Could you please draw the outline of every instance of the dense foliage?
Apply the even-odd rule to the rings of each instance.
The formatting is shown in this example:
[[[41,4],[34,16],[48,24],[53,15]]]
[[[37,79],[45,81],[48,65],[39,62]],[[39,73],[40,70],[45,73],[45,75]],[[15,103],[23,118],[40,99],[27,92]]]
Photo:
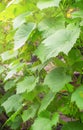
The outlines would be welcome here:
[[[7,130],[7,126],[11,130],[57,130],[61,125],[61,130],[83,130],[83,0],[11,0],[13,1],[5,0],[1,0],[0,3],[0,116],[0,130]]]

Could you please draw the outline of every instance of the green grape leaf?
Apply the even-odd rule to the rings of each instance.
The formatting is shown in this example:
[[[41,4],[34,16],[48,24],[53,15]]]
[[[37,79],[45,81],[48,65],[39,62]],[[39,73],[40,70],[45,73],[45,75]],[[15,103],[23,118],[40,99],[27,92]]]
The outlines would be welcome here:
[[[34,118],[35,115],[38,108],[38,105],[37,104],[33,104],[31,107],[26,110],[23,111],[22,116],[23,122],[24,122],[30,119],[30,118]]]
[[[76,104],[80,110],[83,110],[83,85],[81,86],[72,94],[71,101],[76,103]]]
[[[79,61],[81,61],[82,57],[79,49],[73,48],[72,48],[70,52],[68,54],[69,61],[71,65]]]
[[[42,36],[45,38],[53,34],[54,33],[56,33],[54,32],[60,29],[64,29],[65,27],[65,21],[63,17],[62,16],[58,16],[55,18],[50,18],[52,19],[48,18],[44,18],[43,21],[42,19],[38,25],[38,27],[39,31],[43,31]]]
[[[14,38],[14,49],[16,50],[23,46],[27,40],[30,36],[34,29],[35,29],[36,25],[35,23],[30,23],[26,24],[22,24],[20,27],[16,32]]]
[[[75,43],[77,39],[78,38],[80,33],[80,29],[78,27],[74,26],[70,26],[72,25],[68,26],[66,29],[62,29],[57,31],[53,34],[44,40],[36,50],[35,53],[42,62],[42,63],[51,58],[51,57],[55,57],[56,56],[61,52],[66,53],[64,54],[68,54],[68,53],[71,49]]]
[[[50,91],[43,99],[41,103],[40,110],[39,108],[39,113],[45,110],[52,101],[54,98],[56,93],[54,93]]]
[[[17,85],[17,90],[16,88],[17,92],[18,93],[22,93],[26,91],[27,91],[27,93],[31,92],[35,87],[38,80],[37,78],[36,80],[34,76],[27,76],[29,77],[25,77],[23,81],[19,82]]]
[[[4,126],[12,121],[12,123],[19,114],[21,110],[21,108],[19,109],[7,119],[4,125]]]
[[[21,96],[16,94],[11,96],[1,105],[5,108],[6,112],[7,113],[8,113],[12,111],[16,111],[22,107],[22,100],[23,100]]]
[[[47,110],[42,111],[41,113],[39,113],[38,117],[50,118],[51,116],[51,112]]]
[[[62,130],[83,130],[83,123],[77,122],[79,121],[75,121],[73,122],[69,122],[65,124],[62,128]]]
[[[51,120],[51,124],[52,126],[55,125],[56,126],[59,121],[59,114],[58,113],[54,113]]]
[[[83,60],[79,60],[72,65],[73,70],[78,71],[76,72],[81,72],[83,67]]]
[[[71,81],[71,77],[67,74],[66,75],[66,70],[63,68],[55,68],[55,69],[48,73],[45,78],[44,83],[44,84],[48,85],[48,86],[52,91],[56,93],[60,91],[61,89],[62,91],[62,89],[65,85],[66,84]]]
[[[22,120],[20,116],[21,115],[17,115],[15,118],[15,121],[14,119],[11,123],[11,121],[7,123],[8,125],[9,126],[10,126],[12,130],[14,130],[19,129],[19,125],[20,127],[22,123]]]
[[[23,93],[22,96],[25,100],[31,101],[36,97],[36,93],[34,91],[28,92],[27,91]]]
[[[1,57],[3,61],[5,61],[15,57],[18,55],[18,51],[14,51],[10,50],[11,51],[7,51],[1,54]]]
[[[38,1],[37,5],[40,10],[51,7],[58,7],[61,0],[39,0],[39,3]]]
[[[6,91],[10,89],[15,86],[15,82],[12,80],[8,81],[7,81],[4,86],[5,91]]]
[[[32,124],[32,129],[30,130],[52,130],[51,127],[51,122],[48,118],[38,117],[35,121],[33,125]]]
[[[26,22],[25,17],[33,13],[30,12],[26,12],[22,14],[17,17],[13,20],[13,25],[14,29],[15,29],[19,28],[22,24]]]

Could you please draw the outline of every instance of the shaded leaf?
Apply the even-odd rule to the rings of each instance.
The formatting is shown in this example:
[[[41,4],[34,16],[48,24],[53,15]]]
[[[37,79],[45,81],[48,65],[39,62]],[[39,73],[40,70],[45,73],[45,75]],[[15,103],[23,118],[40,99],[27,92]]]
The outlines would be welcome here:
[[[41,103],[40,110],[39,108],[39,113],[45,110],[52,101],[54,98],[56,93],[50,92],[43,98],[43,99]]]
[[[64,125],[62,129],[63,130],[83,130],[83,124],[77,121],[75,122],[69,122]]]
[[[15,82],[12,80],[8,81],[7,81],[4,86],[5,91],[6,91],[10,89],[15,86]]]
[[[35,115],[38,108],[38,105],[37,104],[33,104],[31,107],[24,111],[23,112],[22,116],[23,122],[24,122],[30,119],[30,118],[34,118]]]
[[[71,81],[71,77],[70,76],[66,74],[66,70],[63,68],[57,68],[51,71],[51,72],[46,75],[45,79],[44,84],[48,85],[48,86],[52,91],[56,93],[60,91],[65,85],[66,84]]]

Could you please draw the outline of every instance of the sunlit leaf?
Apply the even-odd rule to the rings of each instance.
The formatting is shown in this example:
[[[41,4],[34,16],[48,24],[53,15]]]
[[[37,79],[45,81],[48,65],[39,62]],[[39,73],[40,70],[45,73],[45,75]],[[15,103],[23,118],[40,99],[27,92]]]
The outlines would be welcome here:
[[[61,0],[39,0],[38,5],[37,3],[38,8],[42,10],[43,9],[50,7],[55,7],[53,6],[58,7]]]
[[[34,124],[32,125],[32,129],[30,130],[51,130],[51,123],[49,119],[41,117],[39,117],[39,118],[35,120]]]
[[[9,50],[11,51],[7,51],[1,54],[1,57],[3,61],[4,61],[8,60],[17,56],[18,52],[19,51],[15,51]]]
[[[2,105],[5,109],[7,113],[12,112],[10,111],[15,111],[22,107],[22,100],[23,100],[21,96],[19,95],[13,95],[9,97]]]
[[[80,33],[80,29],[79,28],[74,26],[74,27],[72,26],[66,29],[62,29],[57,31],[42,42],[42,43],[38,48],[35,53],[39,58],[42,62],[44,62],[52,57],[58,56],[57,55],[61,52],[62,52],[66,54],[68,54],[68,53],[71,49],[75,43],[77,39],[78,38]]]
[[[17,93],[21,93],[26,92],[24,91],[30,92],[34,89],[38,80],[34,78],[36,77],[32,76],[28,76],[30,77],[25,77],[23,81],[19,82],[17,85]]]
[[[15,29],[21,26],[22,24],[26,22],[25,17],[31,14],[31,12],[26,12],[22,14],[17,17],[13,20],[13,25],[14,29]]]
[[[21,27],[17,30],[15,35],[14,38],[14,49],[16,50],[23,46],[27,40],[28,39],[35,28],[36,27],[35,23],[30,23],[26,24],[21,25]]]

